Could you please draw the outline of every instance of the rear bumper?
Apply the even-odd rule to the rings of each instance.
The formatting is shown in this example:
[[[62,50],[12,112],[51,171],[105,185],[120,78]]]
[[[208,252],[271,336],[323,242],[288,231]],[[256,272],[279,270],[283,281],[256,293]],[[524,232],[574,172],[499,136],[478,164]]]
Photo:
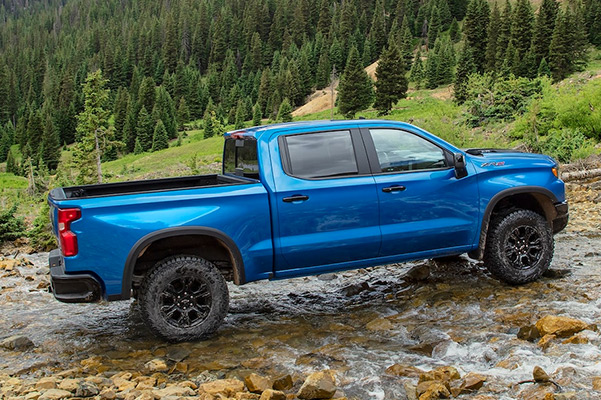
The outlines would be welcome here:
[[[563,230],[567,226],[569,218],[569,209],[567,201],[555,204],[556,216],[553,221],[553,233],[557,233]]]
[[[90,274],[66,274],[62,262],[59,250],[50,251],[49,260],[50,272],[51,290],[57,300],[68,303],[95,302],[101,300],[102,289],[98,280]]]

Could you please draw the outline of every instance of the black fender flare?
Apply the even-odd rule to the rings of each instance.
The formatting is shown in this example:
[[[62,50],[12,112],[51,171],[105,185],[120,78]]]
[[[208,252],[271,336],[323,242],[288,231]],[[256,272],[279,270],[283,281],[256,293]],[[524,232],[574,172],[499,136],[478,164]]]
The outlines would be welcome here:
[[[162,239],[173,237],[189,235],[209,236],[221,241],[232,256],[233,260],[234,275],[238,278],[236,284],[240,285],[246,283],[245,276],[243,258],[235,242],[225,233],[217,229],[206,227],[175,227],[164,229],[150,233],[139,239],[129,252],[124,267],[122,282],[122,289],[120,295],[109,296],[109,300],[125,300],[131,298],[132,283],[134,268],[138,257],[142,250],[156,241]]]
[[[543,187],[537,186],[522,186],[505,189],[499,192],[492,197],[487,206],[483,214],[478,248],[470,253],[470,257],[476,259],[481,259],[483,256],[491,214],[498,203],[505,198],[518,194],[538,194],[546,196],[551,202],[553,204],[557,202],[557,197],[549,190]]]

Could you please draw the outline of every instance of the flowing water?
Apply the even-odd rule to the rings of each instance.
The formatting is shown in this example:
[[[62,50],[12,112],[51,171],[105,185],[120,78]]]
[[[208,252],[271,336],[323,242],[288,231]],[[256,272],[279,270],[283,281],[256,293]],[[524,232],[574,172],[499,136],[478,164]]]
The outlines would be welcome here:
[[[536,342],[517,339],[519,327],[532,324],[545,315],[562,315],[580,319],[590,324],[601,323],[601,244],[599,208],[582,194],[583,202],[573,208],[574,221],[567,231],[556,236],[556,249],[551,271],[539,281],[519,287],[505,285],[491,278],[483,264],[463,258],[447,262],[431,261],[392,265],[334,274],[280,281],[252,283],[241,287],[230,286],[231,310],[224,324],[212,338],[195,343],[169,344],[152,337],[138,316],[135,303],[63,304],[38,285],[45,280],[47,253],[26,256],[34,265],[19,267],[0,278],[0,338],[16,334],[28,336],[37,345],[33,350],[22,352],[0,350],[0,372],[33,379],[73,367],[88,369],[90,373],[126,371],[141,371],[149,360],[159,357],[175,368],[169,377],[173,381],[206,377],[243,377],[252,372],[275,376],[289,374],[299,378],[314,370],[335,369],[341,394],[353,399],[405,399],[418,378],[398,377],[385,372],[386,368],[396,363],[428,370],[441,366],[454,366],[462,375],[473,371],[487,376],[487,382],[479,392],[502,400],[524,397],[533,385],[516,383],[531,379],[534,365],[541,366],[562,388],[555,391],[576,392],[575,399],[601,398],[601,394],[592,390],[592,377],[601,376],[601,335],[592,328],[581,333],[587,344],[563,344],[561,339],[555,340],[544,350]],[[421,275],[421,280],[409,279],[406,274],[413,268],[412,276]]]

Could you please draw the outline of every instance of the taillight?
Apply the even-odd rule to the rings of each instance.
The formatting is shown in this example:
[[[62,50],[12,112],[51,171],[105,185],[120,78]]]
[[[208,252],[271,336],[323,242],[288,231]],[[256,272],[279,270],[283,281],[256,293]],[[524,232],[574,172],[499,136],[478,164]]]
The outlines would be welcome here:
[[[64,256],[75,256],[78,252],[78,244],[76,235],[70,231],[70,224],[81,217],[81,211],[78,209],[58,209],[58,234],[61,246],[61,249]]]

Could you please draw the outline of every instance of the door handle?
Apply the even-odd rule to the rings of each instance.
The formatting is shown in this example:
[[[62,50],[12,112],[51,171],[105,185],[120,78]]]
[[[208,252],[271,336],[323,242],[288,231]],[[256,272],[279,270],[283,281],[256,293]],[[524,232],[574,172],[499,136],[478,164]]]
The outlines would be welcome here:
[[[392,185],[394,186],[386,187],[382,188],[382,191],[388,193],[393,192],[397,192],[406,190],[406,187],[401,185]]]
[[[296,202],[305,201],[309,199],[309,196],[303,195],[295,195],[288,197],[284,197],[282,200],[289,203],[292,202]]]

